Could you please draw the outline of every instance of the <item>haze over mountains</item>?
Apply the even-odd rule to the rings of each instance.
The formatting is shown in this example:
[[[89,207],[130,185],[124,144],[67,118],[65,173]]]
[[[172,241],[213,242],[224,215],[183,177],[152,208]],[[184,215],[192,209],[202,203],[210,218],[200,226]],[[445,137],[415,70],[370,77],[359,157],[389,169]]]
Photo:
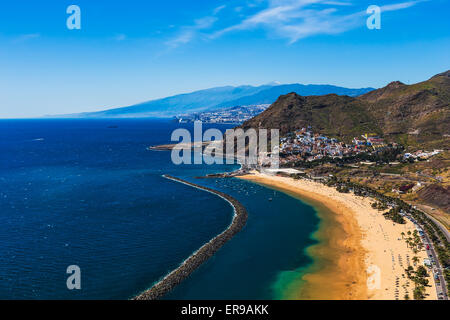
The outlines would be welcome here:
[[[260,86],[243,86],[235,87],[231,86],[219,87],[183,94],[146,102],[128,107],[116,108],[98,112],[90,112],[58,116],[56,117],[99,118],[128,118],[151,117],[170,117],[188,113],[207,111],[228,107],[244,105],[271,104],[277,100],[279,96],[292,92],[296,92],[300,95],[321,95],[333,93],[340,95],[357,96],[373,90],[373,88],[350,89],[331,85],[313,85],[291,84],[280,85],[278,84],[268,84]]]
[[[376,133],[384,137],[389,141],[400,143],[405,146],[422,147],[444,149],[450,149],[450,70],[433,77],[426,81],[411,85],[407,85],[397,81],[389,84],[383,88],[372,91],[357,97],[341,96],[334,94],[319,96],[302,96],[294,92],[282,96],[265,111],[242,125],[245,128],[279,128],[282,134],[310,125],[317,132],[347,141],[356,136],[366,133]]]

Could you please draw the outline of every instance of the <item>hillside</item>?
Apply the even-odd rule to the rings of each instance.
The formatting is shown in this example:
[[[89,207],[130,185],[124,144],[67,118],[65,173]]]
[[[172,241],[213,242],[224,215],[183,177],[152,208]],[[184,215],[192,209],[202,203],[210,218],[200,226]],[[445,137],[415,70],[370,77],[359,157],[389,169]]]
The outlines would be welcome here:
[[[422,189],[417,193],[420,200],[424,202],[443,209],[446,212],[450,212],[450,186],[442,186],[438,184],[434,184],[427,186]]]
[[[379,132],[378,128],[374,124],[375,120],[371,115],[367,113],[364,106],[356,99],[348,96],[339,96],[334,94],[322,96],[300,96],[295,93],[291,93],[280,97],[269,109],[247,122],[243,123],[244,128],[254,127],[273,128],[280,128],[281,134],[285,134],[299,128],[311,125],[315,130],[329,136],[337,137],[346,140],[362,132]]]
[[[282,134],[286,133],[295,129],[311,125],[313,129],[327,135],[341,138],[345,141],[349,141],[352,137],[365,133],[376,133],[383,136],[389,141],[398,142],[411,147],[450,148],[450,70],[421,83],[408,85],[398,82],[393,82],[383,88],[375,90],[358,97],[340,96],[334,94],[319,96],[310,96],[304,97],[292,92],[282,96],[264,112],[243,124],[243,127],[280,128]]]
[[[205,111],[210,111],[222,108],[244,105],[271,104],[281,95],[294,91],[303,95],[316,95],[333,93],[353,96],[357,96],[373,90],[373,88],[351,89],[328,85],[312,85],[291,84],[285,85],[243,86],[236,87],[230,86],[213,88],[169,97],[162,99],[150,101],[128,107],[118,108],[97,112],[90,112],[77,114],[65,115],[62,117],[93,118],[107,118],[170,117],[189,113]]]
[[[443,144],[448,145],[448,140],[450,132],[450,71],[448,71],[437,75],[426,81],[411,85],[406,85],[399,82],[394,82],[385,87],[366,94],[358,98],[368,104],[367,110],[376,120],[379,127],[383,130],[384,134],[394,140],[407,145],[417,146],[426,145],[430,147],[442,148]]]

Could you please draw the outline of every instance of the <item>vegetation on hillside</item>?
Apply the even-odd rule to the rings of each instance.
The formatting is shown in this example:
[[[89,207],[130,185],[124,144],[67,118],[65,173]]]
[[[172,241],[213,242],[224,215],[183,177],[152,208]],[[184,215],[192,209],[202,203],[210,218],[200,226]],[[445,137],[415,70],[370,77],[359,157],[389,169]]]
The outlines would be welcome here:
[[[450,70],[423,82],[411,85],[406,85],[399,82],[394,82],[381,89],[374,90],[359,97],[340,96],[333,94],[321,96],[309,96],[305,97],[292,93],[282,96],[264,112],[243,124],[242,128],[279,128],[282,135],[302,127],[310,126],[316,131],[331,137],[335,137],[347,142],[353,138],[366,133],[374,133],[383,137],[388,141],[399,143],[407,148],[431,148],[450,149]]]

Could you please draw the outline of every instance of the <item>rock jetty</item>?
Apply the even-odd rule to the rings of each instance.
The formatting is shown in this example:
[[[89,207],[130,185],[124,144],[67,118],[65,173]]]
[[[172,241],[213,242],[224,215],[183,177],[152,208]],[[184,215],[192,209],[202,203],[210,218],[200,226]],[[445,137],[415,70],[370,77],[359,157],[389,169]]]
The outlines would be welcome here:
[[[164,175],[165,178],[191,186],[217,195],[228,201],[234,208],[235,213],[231,224],[227,229],[204,245],[187,259],[176,269],[171,272],[152,287],[135,297],[134,300],[155,300],[160,298],[169,292],[176,286],[188,277],[201,265],[211,257],[228,241],[244,227],[248,217],[246,209],[242,204],[232,197],[224,193],[177,178],[168,175]]]

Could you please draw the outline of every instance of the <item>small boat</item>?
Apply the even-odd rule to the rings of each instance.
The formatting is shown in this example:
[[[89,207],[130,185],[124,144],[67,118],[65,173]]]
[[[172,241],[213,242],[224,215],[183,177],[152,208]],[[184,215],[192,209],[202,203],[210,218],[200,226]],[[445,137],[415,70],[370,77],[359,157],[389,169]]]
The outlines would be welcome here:
[[[267,200],[271,201],[274,199],[270,198]]]

